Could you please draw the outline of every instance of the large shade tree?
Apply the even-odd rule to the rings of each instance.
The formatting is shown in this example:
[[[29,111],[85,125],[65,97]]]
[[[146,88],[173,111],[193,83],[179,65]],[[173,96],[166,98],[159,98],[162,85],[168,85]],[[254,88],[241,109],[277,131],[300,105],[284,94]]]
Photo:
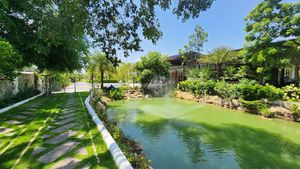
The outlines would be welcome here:
[[[246,27],[245,29],[247,33],[246,38],[246,42],[244,51],[245,55],[244,59],[248,63],[255,67],[260,83],[270,82],[275,85],[278,85],[278,81],[279,69],[284,67],[286,63],[286,59],[284,53],[285,48],[283,47],[283,43],[274,43],[281,39],[289,39],[300,35],[300,18],[299,16],[300,12],[299,3],[281,3],[281,0],[263,0],[256,8],[251,11],[245,19],[246,21]]]
[[[198,17],[200,12],[208,9],[214,0],[204,0],[190,1],[182,0],[174,2],[170,0],[145,0],[141,1],[123,0],[117,0],[113,1],[107,0],[82,0],[64,1],[56,0],[52,1],[44,0],[2,0],[0,3],[0,38],[4,38],[16,48],[24,58],[22,65],[27,66],[33,64],[37,65],[39,69],[43,70],[66,71],[72,71],[79,68],[81,63],[81,57],[86,48],[85,36],[89,36],[92,40],[92,44],[100,49],[115,64],[120,63],[117,57],[117,51],[123,51],[124,55],[128,56],[130,51],[142,50],[140,44],[143,37],[155,43],[163,35],[159,30],[159,22],[156,17],[156,9],[159,8],[165,10],[172,8],[174,14],[183,20]]]

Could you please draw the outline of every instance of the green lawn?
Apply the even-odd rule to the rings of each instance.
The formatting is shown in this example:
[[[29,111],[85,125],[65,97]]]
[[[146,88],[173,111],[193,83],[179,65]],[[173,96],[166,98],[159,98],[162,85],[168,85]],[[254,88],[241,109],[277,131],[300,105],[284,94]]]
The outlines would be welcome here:
[[[85,167],[94,168],[116,168],[113,159],[104,142],[101,135],[98,131],[92,120],[84,107],[83,102],[89,93],[77,93],[75,94],[58,94],[46,97],[40,97],[28,103],[18,107],[10,111],[0,114],[0,136],[0,169],[11,168],[50,168],[55,167],[64,160],[69,159],[77,159],[76,169]],[[43,163],[38,159],[66,142],[76,142],[76,146],[68,152],[63,152],[61,156],[52,162]],[[46,143],[51,139],[67,131],[70,130],[76,134],[66,137],[66,140],[56,143]],[[63,113],[68,113],[70,110],[73,120],[65,124],[56,124],[60,122],[69,118],[68,117],[60,119],[63,115]],[[72,123],[76,126],[72,127],[57,133],[52,132],[58,128],[69,124]],[[41,152],[33,155],[33,150],[41,146],[44,150]],[[86,153],[79,153],[78,149],[84,149]],[[4,128],[7,132],[3,133]],[[45,136],[49,138],[44,138]]]

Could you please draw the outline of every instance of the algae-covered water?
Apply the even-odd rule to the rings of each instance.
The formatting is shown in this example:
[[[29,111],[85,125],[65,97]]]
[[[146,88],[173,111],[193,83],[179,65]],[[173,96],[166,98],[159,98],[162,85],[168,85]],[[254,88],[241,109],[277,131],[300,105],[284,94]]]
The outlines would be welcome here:
[[[116,101],[111,103],[107,112],[109,118],[117,120],[119,125],[125,134],[137,140],[144,149],[143,152],[151,162],[152,167],[156,169],[234,169],[238,168],[249,169],[295,169],[300,168],[300,124],[276,119],[268,119],[238,111],[223,108],[215,106],[174,99],[159,98],[148,100]]]

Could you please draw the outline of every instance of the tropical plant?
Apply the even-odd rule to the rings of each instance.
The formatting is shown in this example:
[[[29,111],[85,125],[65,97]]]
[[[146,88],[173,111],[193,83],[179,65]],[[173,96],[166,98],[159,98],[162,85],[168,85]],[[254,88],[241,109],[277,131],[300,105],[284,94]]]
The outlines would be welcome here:
[[[146,55],[141,57],[141,61],[137,62],[135,66],[135,68],[137,72],[139,81],[141,82],[143,90],[144,89],[146,89],[151,81],[155,78],[164,77],[166,78],[170,76],[169,71],[170,64],[168,60],[167,59],[167,55],[162,55],[161,53],[157,52],[150,52]]]
[[[211,69],[207,68],[194,68],[190,70],[189,73],[188,78],[194,79],[207,80],[211,79],[212,77],[212,73]]]
[[[286,41],[283,45],[287,47],[288,56],[290,60],[290,64],[293,65],[295,65],[295,80],[298,86],[299,86],[299,79],[300,63],[300,38],[296,38],[298,39],[290,40]]]
[[[232,51],[232,49],[228,47],[220,47],[213,49],[210,53],[210,54],[202,56],[198,61],[201,63],[215,64],[216,66],[217,77],[218,79],[221,77],[222,73],[221,69],[223,64],[226,63],[238,62],[239,61],[237,53]]]
[[[101,72],[100,73],[100,78],[101,88],[105,87],[104,86],[104,79],[105,73],[116,70],[112,63],[106,56],[104,53],[103,53],[98,52],[92,55],[91,54],[88,64],[88,71],[91,73],[92,77],[92,84],[94,80],[95,71]]]

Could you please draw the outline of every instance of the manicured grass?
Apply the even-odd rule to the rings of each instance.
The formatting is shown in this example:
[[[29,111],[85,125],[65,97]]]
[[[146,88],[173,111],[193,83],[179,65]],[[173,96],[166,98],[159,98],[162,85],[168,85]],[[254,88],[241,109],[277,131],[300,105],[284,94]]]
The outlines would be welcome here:
[[[0,160],[0,168],[50,168],[66,158],[69,157],[78,159],[81,162],[75,167],[82,168],[85,166],[89,166],[89,168],[116,168],[113,160],[103,140],[101,135],[98,131],[92,120],[88,114],[82,102],[87,97],[88,93],[77,93],[75,94],[61,94],[45,97],[40,97],[24,105],[18,107],[2,114],[0,114],[0,126],[14,130],[15,134],[12,136],[8,136],[5,134],[0,134],[0,158],[5,160]],[[54,133],[50,131],[61,126],[56,123],[62,115],[67,109],[73,111],[75,120],[69,123],[77,123],[79,124],[69,130],[77,131],[76,135],[70,137],[62,142],[55,144],[49,144],[44,141],[49,140],[41,137],[48,134],[52,138],[62,133]],[[43,164],[38,161],[38,158],[62,144],[69,141],[74,141],[80,143],[76,147],[53,162],[48,164]],[[44,147],[46,150],[36,155],[31,155],[35,147]],[[24,119],[16,118],[16,115],[21,115],[26,116],[22,113],[28,111],[34,114]],[[77,153],[77,150],[83,147],[87,149],[87,154],[83,155]],[[7,124],[11,119],[23,123],[19,124]],[[35,110],[29,110],[29,107],[35,105],[41,105]],[[71,106],[67,106],[68,103],[72,104]],[[48,129],[48,126],[53,127]],[[84,136],[81,138],[78,136]]]

